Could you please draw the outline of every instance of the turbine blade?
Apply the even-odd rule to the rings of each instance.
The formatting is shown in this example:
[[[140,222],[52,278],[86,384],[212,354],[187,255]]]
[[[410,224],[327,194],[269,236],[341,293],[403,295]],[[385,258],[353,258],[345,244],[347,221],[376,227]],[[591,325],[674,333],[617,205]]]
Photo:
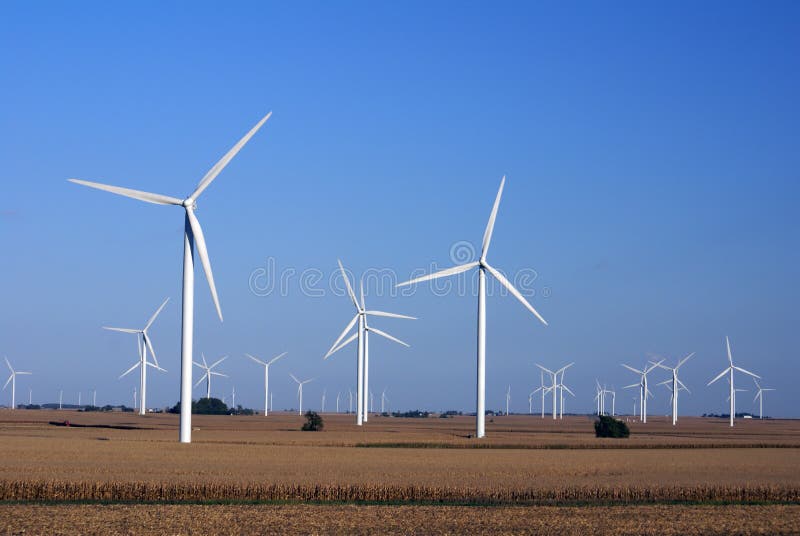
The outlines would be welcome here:
[[[208,374],[208,372],[206,372],[197,382],[194,386],[195,388],[199,385],[207,378]]]
[[[338,264],[343,277],[345,281],[348,294],[353,302],[357,310],[361,310],[357,299],[353,290],[348,276],[343,267],[341,260],[337,260]]]
[[[759,378],[761,377],[757,375],[742,368],[735,366],[733,366],[734,369],[738,371],[749,375],[755,378]]]
[[[574,397],[575,396],[574,394],[567,386],[563,385],[561,387],[567,392]]]
[[[675,367],[676,369],[679,368],[687,361],[693,356],[695,355],[695,352],[692,352],[678,362],[677,366]]]
[[[218,360],[207,368],[212,369],[214,368],[226,359],[227,359],[228,355],[224,356]]]
[[[364,293],[363,276],[360,282],[360,294],[361,310],[365,310],[365,300]]]
[[[127,333],[133,334],[137,334],[141,332],[141,330],[131,329],[127,328],[123,328],[109,327],[103,326],[103,329],[113,331]]]
[[[409,319],[416,320],[417,318],[415,317],[399,314],[380,311],[366,311],[367,316],[368,315],[386,317],[404,319]]]
[[[145,326],[143,331],[145,331],[149,328],[166,305],[169,301],[169,297],[165,299],[165,300],[161,305],[151,317]]]
[[[330,353],[324,359],[334,354],[351,343],[358,337],[357,331],[344,341],[337,346],[331,349]]]
[[[275,357],[266,364],[269,365],[270,365],[286,355],[287,355],[288,352],[284,352]]]
[[[633,388],[638,388],[642,385],[639,383],[635,383],[637,384],[633,384],[623,387],[624,389]]]
[[[333,344],[330,349],[327,353],[324,358],[325,359],[334,353],[334,348],[336,348],[342,340],[353,327],[358,320],[359,314],[356,314],[353,318],[347,325],[343,331]]]
[[[155,204],[166,205],[182,205],[183,200],[172,197],[131,189],[76,179],[67,179],[71,182],[93,188]]]
[[[217,372],[210,371],[210,374],[222,377],[230,377],[225,374]]]
[[[167,370],[162,368],[156,364],[150,363],[151,362],[146,362],[147,365],[158,370],[167,373],[165,372],[169,372]]]
[[[691,394],[690,390],[686,386],[681,380],[677,379],[677,381],[678,385],[689,393]]]
[[[267,363],[247,353],[245,353],[245,355],[255,362],[263,366],[267,366]]]
[[[186,213],[190,223],[194,239],[212,296],[220,321],[224,320],[223,319],[211,268],[204,236],[200,224],[195,215],[192,207],[186,207]]]
[[[370,327],[369,331],[373,332],[385,338],[402,345],[410,348],[410,345],[384,332],[376,328]]]
[[[293,380],[297,382],[299,384],[301,383],[294,375],[290,373],[289,375],[291,376]]]
[[[495,200],[485,231],[482,244],[481,260],[483,261],[487,256],[492,236],[496,218],[505,182],[505,177],[503,175]]]
[[[474,268],[480,264],[478,261],[473,262],[449,268],[430,274],[425,275],[396,285],[396,287],[406,286],[425,281],[458,274]]]
[[[158,361],[151,342],[149,336],[145,333],[143,331],[143,337],[148,350],[149,350],[152,357],[156,365],[158,365]]]
[[[732,365],[732,357],[729,340],[728,336],[726,336],[726,345],[728,358],[731,365]]]
[[[543,371],[548,373],[552,375],[554,374],[554,372],[548,369],[537,363],[535,365]]]
[[[270,117],[272,113],[271,110],[213,166],[200,181],[197,187],[190,197],[196,200],[202,193],[237,154],[241,149],[250,139],[263,125]]]
[[[3,390],[5,390],[5,389],[12,380],[14,376],[13,372],[9,377],[7,381],[4,385]]]
[[[545,325],[548,325],[546,321],[542,317],[525,298],[506,278],[502,273],[492,267],[488,264],[484,262],[483,265],[504,287],[513,295],[531,312]]]
[[[755,402],[761,394],[761,390],[759,390],[754,397],[753,402]]]
[[[644,374],[644,372],[640,370],[638,370],[626,364],[620,364],[625,368],[626,368],[631,371],[638,374]]]
[[[6,361],[7,366],[12,373],[14,373],[14,369],[13,368],[10,364],[9,359],[8,361],[7,357],[4,357],[5,363]]]
[[[21,371],[16,371],[15,374],[18,375],[32,375],[32,372],[26,371],[25,372]]]
[[[121,375],[120,375],[118,379],[121,379],[128,374],[140,366],[140,362],[138,362],[135,364]]]
[[[728,373],[731,367],[729,367],[724,370],[717,376],[706,385],[709,386],[721,378],[726,374]]]

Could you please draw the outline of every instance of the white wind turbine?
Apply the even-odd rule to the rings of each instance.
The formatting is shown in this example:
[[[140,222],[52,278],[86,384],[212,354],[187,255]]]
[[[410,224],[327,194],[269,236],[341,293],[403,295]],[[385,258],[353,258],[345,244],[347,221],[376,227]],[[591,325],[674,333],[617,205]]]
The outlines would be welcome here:
[[[735,407],[734,371],[735,370],[747,374],[758,379],[761,377],[742,368],[738,367],[733,364],[731,351],[728,337],[726,335],[726,342],[727,354],[729,361],[729,366],[707,384],[709,386],[727,374],[729,375],[728,381],[729,381],[730,392],[729,396],[730,408],[730,426],[734,427]]]
[[[545,395],[553,388],[545,386],[544,381],[544,371],[540,371],[540,387],[534,390],[531,394],[532,395],[538,392],[541,392],[541,418],[544,419],[545,413]]]
[[[267,416],[268,414],[269,388],[269,366],[279,359],[285,356],[289,352],[284,352],[267,362],[263,361],[256,357],[250,354],[244,354],[248,357],[255,362],[263,366],[264,366],[264,384],[265,402],[265,406],[264,415]]]
[[[211,380],[212,376],[229,377],[225,374],[213,371],[213,369],[226,359],[229,356],[224,356],[209,366],[206,361],[203,353],[201,352],[202,364],[195,361],[193,361],[194,365],[197,366],[205,371],[204,374],[193,387],[196,387],[206,379],[207,385],[207,394],[206,398],[210,399],[211,389]]]
[[[348,407],[348,413],[351,414],[352,414],[352,410],[353,394],[351,389],[348,389],[348,396],[349,400]]]
[[[506,410],[505,415],[508,416],[509,414],[509,410],[511,395],[511,387],[509,384],[508,389],[506,395]]]
[[[426,275],[397,285],[402,286],[447,276],[455,275],[475,268],[479,269],[478,317],[477,354],[477,372],[476,421],[476,438],[482,438],[485,434],[485,362],[486,318],[485,300],[486,290],[486,270],[490,273],[533,314],[544,324],[548,324],[522,295],[507,279],[501,272],[489,265],[486,259],[488,253],[494,226],[505,182],[505,176],[503,176],[483,238],[481,256],[479,260],[450,268],[431,274]]]
[[[605,385],[603,388],[603,398],[605,401],[605,396],[606,394],[610,394],[612,398],[612,403],[611,416],[614,417],[615,415],[615,396],[616,394],[613,388],[610,390],[605,388]]]
[[[571,363],[555,371],[548,369],[537,363],[536,366],[540,368],[544,372],[548,373],[552,379],[552,383],[550,389],[553,394],[553,419],[556,420],[558,413],[558,408],[559,392],[561,397],[561,402],[563,405],[563,390],[561,390],[561,385],[558,380],[559,374],[563,375],[566,370],[575,363]],[[569,393],[574,395],[568,388]]]
[[[655,363],[651,362],[651,364],[646,366],[641,370],[636,369],[626,364],[621,365],[635,373],[640,375],[640,383],[627,386],[623,388],[633,388],[638,386],[640,388],[641,412],[641,423],[647,423],[647,396],[652,396],[652,393],[649,391],[648,386],[647,374],[659,366],[664,361],[663,359]]]
[[[759,401],[759,419],[763,419],[763,392],[768,391],[774,391],[777,389],[771,388],[762,388],[758,382],[754,377],[753,380],[757,388],[757,392],[753,400],[754,403],[757,398]]]
[[[385,413],[385,403],[390,400],[386,396],[386,394],[387,388],[385,388],[382,393],[381,396],[381,414]]]
[[[294,375],[290,373],[290,375],[294,381],[298,383],[298,388],[299,410],[299,414],[302,415],[302,405],[303,389],[303,385],[310,382],[314,380],[314,378],[302,381],[298,380]]]
[[[11,397],[11,409],[14,410],[16,409],[15,397],[16,391],[16,377],[19,375],[31,375],[31,372],[15,371],[11,365],[7,357],[5,357],[5,361],[9,370],[10,370],[10,375],[8,379],[3,388],[4,390],[10,382],[12,386]]]
[[[672,414],[672,422],[673,426],[677,424],[678,410],[678,394],[681,389],[685,390],[690,393],[689,389],[678,379],[678,369],[696,353],[692,352],[679,361],[675,367],[668,367],[662,364],[658,364],[657,366],[671,372],[672,374],[672,379],[661,383],[670,383]]]
[[[370,399],[369,412],[375,413],[374,412],[374,394],[370,389],[369,394],[369,401]]]
[[[325,411],[326,393],[326,389],[327,388],[323,389],[321,400],[321,413],[324,413]]]
[[[148,331],[160,313],[169,301],[167,297],[161,305],[149,319],[143,329],[136,329],[112,327],[103,326],[103,329],[119,332],[133,334],[137,335],[137,347],[139,355],[139,360],[129,369],[121,375],[118,379],[122,378],[137,368],[140,368],[140,394],[141,403],[139,409],[139,415],[146,415],[146,395],[147,365],[163,372],[167,371],[159,366]],[[148,350],[153,359],[154,363],[150,363],[147,359]]]
[[[346,284],[347,291],[356,309],[356,314],[331,347],[323,359],[326,359],[355,340],[358,339],[357,356],[357,424],[360,425],[368,419],[368,415],[369,371],[369,357],[368,334],[371,332],[409,348],[408,344],[374,327],[368,326],[367,316],[376,316],[415,320],[416,317],[366,309],[364,295],[363,280],[360,288],[361,300],[359,304],[348,277],[340,260],[338,260],[339,267]],[[345,340],[345,337],[358,322],[358,330]]]
[[[194,250],[196,246],[219,318],[222,322],[222,316],[204,236],[199,222],[195,214],[197,199],[251,138],[271,116],[270,111],[212,167],[200,181],[195,189],[187,198],[183,199],[136,190],[75,179],[68,179],[72,182],[154,204],[180,206],[185,210],[183,270],[183,278],[181,356],[180,424],[179,441],[185,443],[191,442],[191,424],[193,341],[194,297]]]
[[[336,412],[338,415],[339,411],[339,403],[341,392],[337,392],[336,401]]]
[[[604,408],[603,403],[604,402],[603,397],[603,390],[599,383],[599,380],[596,379],[596,395],[594,399],[596,401],[597,405],[596,411],[598,416],[603,415]]]
[[[564,399],[564,391],[566,390],[571,396],[575,396],[573,392],[564,384],[565,371],[575,363],[571,363],[558,370],[556,374],[561,373],[561,379],[558,386],[560,393],[560,398],[559,419],[563,419]]]

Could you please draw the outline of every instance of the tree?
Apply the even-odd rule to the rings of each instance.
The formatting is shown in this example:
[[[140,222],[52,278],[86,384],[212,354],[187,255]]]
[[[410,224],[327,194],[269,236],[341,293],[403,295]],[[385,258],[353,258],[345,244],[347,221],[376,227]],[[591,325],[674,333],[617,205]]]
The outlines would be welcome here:
[[[229,413],[229,410],[226,404],[219,399],[215,398],[203,398],[197,401],[192,401],[192,414],[217,415],[225,415]],[[180,401],[176,405],[169,409],[169,413],[178,414],[180,413]]]
[[[622,421],[609,416],[600,416],[598,420],[594,422],[596,437],[625,438],[629,437],[630,433],[628,426]]]
[[[309,411],[305,413],[306,422],[303,425],[301,429],[303,431],[321,431],[324,426],[323,420],[321,416],[315,412]]]

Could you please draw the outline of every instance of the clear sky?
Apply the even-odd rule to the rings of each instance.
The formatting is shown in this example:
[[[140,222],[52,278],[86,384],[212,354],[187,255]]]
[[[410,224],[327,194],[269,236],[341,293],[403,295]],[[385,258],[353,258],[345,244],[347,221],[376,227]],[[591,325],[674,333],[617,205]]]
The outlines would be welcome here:
[[[213,394],[223,396],[235,385],[238,403],[260,408],[262,375],[243,352],[265,357],[290,352],[271,372],[276,408],[297,407],[289,374],[319,378],[306,387],[304,405],[318,408],[321,390],[327,387],[329,403],[355,384],[355,348],[321,359],[354,312],[347,298],[327,285],[339,256],[355,275],[369,269],[391,269],[403,280],[415,269],[450,266],[452,246],[463,240],[479,246],[500,178],[508,175],[489,260],[510,275],[537,276],[526,283],[531,302],[551,324],[544,328],[511,295],[488,298],[487,407],[500,408],[510,383],[513,411],[527,411],[527,395],[540,381],[534,362],[553,367],[576,361],[566,380],[578,397],[567,402],[567,411],[592,411],[595,379],[618,388],[637,380],[619,364],[644,365],[650,351],[672,360],[697,351],[681,373],[692,394],[681,398],[682,413],[726,412],[724,382],[704,387],[727,364],[723,337],[730,335],[736,364],[761,375],[770,388],[766,413],[797,417],[798,352],[800,152],[800,5],[795,2],[458,2],[389,3],[4,2],[0,34],[0,249],[0,349],[18,368],[35,372],[17,383],[19,401],[52,402],[63,387],[67,403],[96,386],[99,402],[130,403],[137,377],[116,378],[137,360],[134,337],[103,331],[103,324],[139,328],[167,295],[172,300],[150,332],[165,374],[150,373],[149,403],[158,407],[178,400],[182,212],[176,208],[151,205],[70,184],[72,176],[176,196],[187,195],[211,165],[270,109],[275,115],[201,197],[197,213],[205,232],[226,322],[217,320],[204,277],[197,271],[195,349],[210,358],[230,354]],[[411,349],[372,339],[371,385],[377,396],[387,386],[392,408],[474,409],[476,303],[474,291],[441,295],[423,287],[410,296],[392,296],[388,284],[367,286],[369,306],[420,317],[416,322],[379,318],[373,324],[412,344]],[[261,273],[294,274],[285,290],[264,291]],[[666,414],[669,394],[659,386],[649,410]],[[752,382],[736,377],[746,389],[737,408],[752,411]],[[619,394],[618,407],[629,412],[634,391]]]

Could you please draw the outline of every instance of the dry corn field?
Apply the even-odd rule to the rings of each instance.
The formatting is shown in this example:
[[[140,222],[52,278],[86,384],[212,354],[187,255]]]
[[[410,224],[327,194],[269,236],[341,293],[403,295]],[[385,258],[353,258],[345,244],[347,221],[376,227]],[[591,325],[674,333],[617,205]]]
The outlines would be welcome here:
[[[547,532],[548,519],[564,533],[580,533],[604,523],[610,514],[619,520],[619,531],[631,533],[800,533],[800,421],[739,421],[732,431],[723,420],[686,418],[675,429],[662,417],[643,425],[632,423],[630,440],[595,439],[590,417],[567,417],[562,423],[533,416],[496,417],[487,423],[487,439],[478,441],[468,438],[475,420],[467,417],[416,419],[373,418],[360,430],[348,415],[325,415],[325,432],[300,432],[301,416],[279,413],[266,417],[195,416],[192,445],[177,444],[177,415],[92,414],[69,411],[0,412],[0,529],[6,533],[140,533],[357,532],[443,533],[474,532]],[[211,519],[219,528],[203,531],[199,519]],[[67,427],[50,424],[67,420],[74,426]]]

